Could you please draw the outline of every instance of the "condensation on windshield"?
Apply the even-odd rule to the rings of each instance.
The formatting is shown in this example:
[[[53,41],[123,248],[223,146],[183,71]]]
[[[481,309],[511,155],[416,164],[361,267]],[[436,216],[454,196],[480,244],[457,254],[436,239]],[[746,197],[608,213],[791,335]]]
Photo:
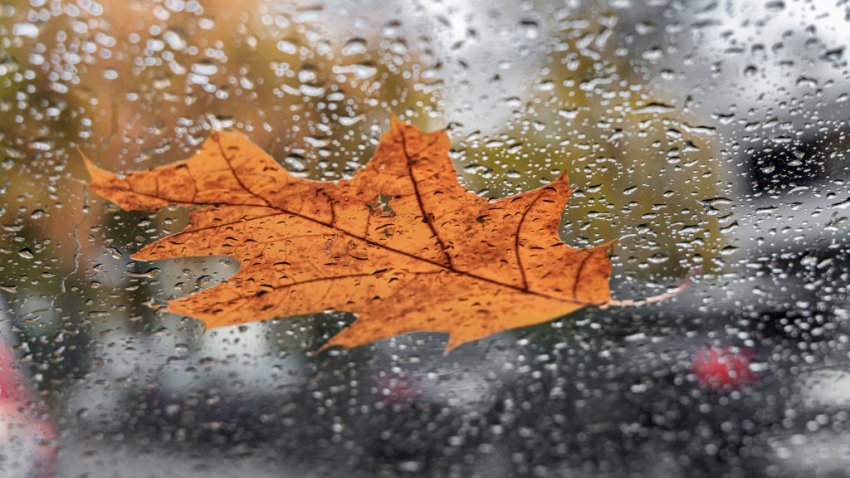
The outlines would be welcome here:
[[[0,6],[0,475],[9,477],[310,476],[320,477],[850,476],[850,303],[849,78],[850,7],[845,2],[616,0],[432,1],[423,0],[229,1],[12,0]],[[133,252],[188,225],[190,209],[174,206],[152,211],[125,211],[90,191],[83,156],[110,172],[146,170],[190,157],[215,130],[240,131],[295,177],[319,181],[349,180],[369,162],[393,115],[426,131],[445,130],[452,141],[450,156],[462,185],[483,198],[497,199],[542,187],[566,172],[573,190],[559,227],[562,241],[579,249],[613,242],[611,286],[616,303],[489,336],[446,352],[447,334],[417,331],[350,349],[318,350],[356,318],[342,309],[205,330],[197,319],[168,312],[165,303],[226,281],[240,266],[227,257],[185,257],[151,262],[132,260]],[[393,215],[392,197],[377,193],[374,208]]]

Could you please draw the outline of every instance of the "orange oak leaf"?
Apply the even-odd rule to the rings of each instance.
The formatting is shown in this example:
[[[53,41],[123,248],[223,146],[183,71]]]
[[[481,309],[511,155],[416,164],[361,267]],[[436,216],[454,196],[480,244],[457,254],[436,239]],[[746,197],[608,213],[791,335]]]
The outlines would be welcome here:
[[[565,245],[558,235],[560,217],[570,193],[566,175],[539,189],[497,200],[487,200],[462,188],[448,154],[450,143],[446,132],[425,133],[394,118],[371,161],[349,181],[321,182],[293,177],[275,160],[239,133],[214,132],[192,158],[153,170],[117,176],[87,162],[92,190],[127,210],[154,210],[171,205],[192,207],[189,225],[181,232],[149,244],[132,257],[138,260],[157,260],[193,256],[229,256],[241,262],[241,269],[226,282],[169,303],[169,311],[202,320],[210,328],[329,310],[354,312],[356,320],[322,346],[353,347],[415,330],[449,333],[448,349],[505,330],[544,322],[586,306],[609,304],[610,245],[580,250]]]

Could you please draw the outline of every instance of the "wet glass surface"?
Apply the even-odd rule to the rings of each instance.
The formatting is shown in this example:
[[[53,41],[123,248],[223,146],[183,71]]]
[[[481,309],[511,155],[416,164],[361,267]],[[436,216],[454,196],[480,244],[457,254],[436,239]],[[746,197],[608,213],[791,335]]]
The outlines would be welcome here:
[[[7,477],[381,476],[389,477],[708,476],[850,476],[850,375],[848,213],[850,83],[845,49],[850,37],[850,6],[846,2],[613,0],[607,1],[242,1],[13,0],[0,5],[0,335],[0,475]],[[611,286],[617,299],[638,304],[586,309],[539,325],[500,333],[445,353],[446,334],[415,332],[349,350],[315,351],[355,317],[342,311],[256,322],[204,332],[198,320],[164,312],[165,302],[218,284],[239,269],[235,261],[216,256],[141,263],[129,257],[142,246],[185,227],[188,211],[174,206],[151,214],[123,211],[87,190],[83,154],[110,171],[145,170],[190,156],[215,129],[241,131],[295,176],[326,181],[349,178],[371,158],[392,114],[427,130],[447,129],[453,142],[451,157],[464,187],[493,199],[537,188],[566,171],[574,188],[560,227],[564,242],[581,248],[617,240]],[[673,298],[648,304],[640,300],[673,291]]]

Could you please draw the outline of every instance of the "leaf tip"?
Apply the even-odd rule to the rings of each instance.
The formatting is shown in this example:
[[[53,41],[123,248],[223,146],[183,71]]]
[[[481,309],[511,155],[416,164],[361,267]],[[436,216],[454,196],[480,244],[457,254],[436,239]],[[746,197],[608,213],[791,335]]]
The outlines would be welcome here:
[[[84,165],[89,175],[89,184],[93,186],[116,176],[114,174],[98,166],[81,151],[79,151]]]
[[[399,128],[404,127],[406,123],[397,116],[395,114],[391,114],[390,119],[390,124],[393,129],[395,128]]]
[[[328,350],[333,344],[331,344],[331,340],[323,344],[315,350],[314,354],[317,356]]]
[[[140,250],[130,255],[129,258],[134,261],[148,261],[149,259],[147,258],[146,251],[149,248],[146,246]]]
[[[460,346],[470,341],[471,340],[466,339],[455,333],[449,333],[449,338],[443,352],[443,356],[447,355],[455,349]]]
[[[549,187],[553,187],[557,190],[565,191],[568,196],[572,193],[572,187],[570,183],[568,174],[566,170],[565,170],[559,174],[557,178],[552,181],[548,184]]]

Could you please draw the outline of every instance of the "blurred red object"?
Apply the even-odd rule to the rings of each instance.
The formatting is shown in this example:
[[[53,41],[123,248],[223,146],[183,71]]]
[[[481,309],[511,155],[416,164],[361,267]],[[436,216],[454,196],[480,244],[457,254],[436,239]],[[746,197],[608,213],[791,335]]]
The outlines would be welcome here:
[[[733,390],[744,384],[755,380],[759,377],[751,370],[750,365],[754,352],[749,349],[736,349],[729,347],[701,347],[695,354],[691,365],[691,369],[701,387],[717,391]]]
[[[43,407],[37,404],[34,393],[23,374],[12,349],[0,338],[0,475],[9,478],[48,478],[54,476],[57,451],[55,444],[56,433]]]
[[[410,403],[419,398],[422,392],[421,386],[418,380],[414,377],[403,374],[398,377],[383,376],[379,378],[377,385],[378,393],[378,400],[388,404],[401,404]]]

